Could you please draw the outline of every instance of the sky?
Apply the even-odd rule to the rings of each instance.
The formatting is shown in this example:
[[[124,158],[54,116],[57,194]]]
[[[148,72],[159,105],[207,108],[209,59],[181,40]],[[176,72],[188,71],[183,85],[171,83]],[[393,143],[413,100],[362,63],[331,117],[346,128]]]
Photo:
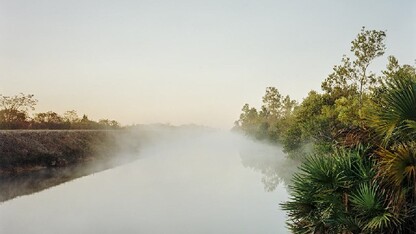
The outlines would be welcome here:
[[[225,0],[195,1],[142,1],[76,0],[72,1],[54,0],[0,0],[0,95],[14,95],[19,93],[34,94],[38,102],[35,112],[54,111],[61,114],[68,110],[76,110],[79,115],[87,114],[90,119],[115,119],[124,125],[158,123],[178,125],[185,124],[196,124],[227,129],[232,127],[245,103],[259,108],[266,87],[275,86],[282,93],[300,101],[312,90],[320,90],[320,84],[331,72],[333,66],[339,64],[343,54],[349,55],[350,43],[365,25],[366,29],[387,30],[386,55],[376,59],[370,69],[377,73],[385,67],[388,55],[395,55],[401,64],[415,64],[416,54],[416,1],[391,1],[367,0],[339,1],[329,0],[303,1]]]

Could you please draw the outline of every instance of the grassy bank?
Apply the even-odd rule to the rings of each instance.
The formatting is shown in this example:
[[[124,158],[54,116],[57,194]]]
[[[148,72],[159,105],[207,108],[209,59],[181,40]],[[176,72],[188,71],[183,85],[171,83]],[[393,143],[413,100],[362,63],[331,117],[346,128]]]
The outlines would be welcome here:
[[[121,144],[121,138],[127,134],[123,131],[87,130],[11,130],[9,131],[0,131],[0,174],[9,174],[18,173],[24,171],[46,168],[64,167],[82,162],[100,159],[107,159],[113,156],[117,152],[124,150],[125,146]]]

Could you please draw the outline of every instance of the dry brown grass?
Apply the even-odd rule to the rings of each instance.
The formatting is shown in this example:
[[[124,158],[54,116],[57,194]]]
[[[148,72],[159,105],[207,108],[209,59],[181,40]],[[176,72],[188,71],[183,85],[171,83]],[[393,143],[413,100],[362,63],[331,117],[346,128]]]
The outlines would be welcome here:
[[[98,158],[109,157],[120,148],[116,139],[123,131],[87,130],[4,130],[0,132],[0,173],[16,173],[23,170],[31,170],[39,168],[52,167],[61,167],[85,161],[90,161]]]

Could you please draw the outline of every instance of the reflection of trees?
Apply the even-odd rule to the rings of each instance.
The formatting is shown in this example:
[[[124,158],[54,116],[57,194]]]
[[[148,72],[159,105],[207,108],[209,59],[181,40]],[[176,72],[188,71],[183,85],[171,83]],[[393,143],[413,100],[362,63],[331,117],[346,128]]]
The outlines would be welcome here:
[[[62,184],[81,177],[87,176],[94,173],[113,168],[113,167],[125,164],[137,159],[136,157],[126,158],[119,157],[117,161],[105,160],[102,159],[63,167],[47,168],[34,171],[30,171],[13,174],[0,174],[0,203],[7,201],[20,196],[28,195],[39,192],[48,188]]]
[[[37,171],[31,171],[8,175],[0,175],[0,202],[3,202],[19,196],[32,194],[69,181],[109,168],[109,165],[102,164],[91,168],[90,165],[75,165],[62,168],[48,168]]]
[[[276,188],[279,183],[283,183],[289,186],[292,176],[297,169],[300,164],[300,162],[289,158],[277,147],[265,145],[261,147],[256,148],[244,149],[240,150],[240,156],[242,160],[242,164],[246,167],[250,168],[263,174],[262,182],[266,191],[272,191]]]
[[[58,168],[45,169],[43,170],[26,172],[13,175],[0,175],[0,202],[3,202],[19,196],[26,195],[38,192],[53,186],[75,179],[76,178],[85,175],[80,173],[74,172],[75,168],[71,167],[72,168],[64,168],[66,169]]]

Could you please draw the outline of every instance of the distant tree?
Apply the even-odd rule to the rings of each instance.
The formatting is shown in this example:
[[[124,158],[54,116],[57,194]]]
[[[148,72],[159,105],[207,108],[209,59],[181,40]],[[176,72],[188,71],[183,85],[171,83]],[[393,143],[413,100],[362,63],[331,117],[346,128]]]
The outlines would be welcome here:
[[[236,124],[240,127],[239,128],[245,132],[250,135],[255,135],[258,124],[258,114],[257,110],[253,107],[250,107],[247,103],[243,106],[242,110],[242,114],[241,112],[240,117]]]
[[[276,87],[267,87],[265,94],[262,98],[263,104],[259,112],[255,107],[250,107],[247,103],[243,106],[241,115],[239,120],[235,122],[235,127],[232,129],[239,129],[247,134],[256,138],[273,142],[281,142],[282,137],[287,130],[292,119],[291,115],[298,103],[294,100],[291,100],[289,96],[282,96]]]
[[[28,124],[27,120],[28,118],[26,113],[17,111],[18,110],[0,110],[0,128],[3,129],[18,129],[27,128],[29,124]]]
[[[5,96],[0,94],[0,127],[5,129],[26,128],[29,126],[27,121],[28,117],[28,110],[34,110],[34,107],[37,103],[37,101],[32,94],[27,95],[20,93],[19,95],[11,96]]]
[[[120,124],[116,121],[114,120],[102,119],[98,121],[98,125],[99,124],[101,128],[112,129],[116,129],[120,127]]]
[[[14,96],[5,96],[0,94],[0,129],[27,129],[31,128],[38,129],[95,129],[108,128],[115,129],[120,128],[120,124],[117,121],[105,119],[100,121],[100,123],[89,119],[87,115],[83,115],[82,118],[79,118],[77,112],[73,110],[66,111],[63,116],[60,115],[55,112],[51,111],[35,114],[32,119],[29,116],[29,111],[33,110],[38,101],[35,99],[33,94],[26,95],[22,93]]]
[[[291,116],[295,108],[298,104],[296,100],[292,100],[289,96],[290,95],[288,95],[284,97],[281,102],[282,108],[282,116],[283,118],[287,118]]]
[[[99,129],[100,127],[100,125],[96,122],[89,119],[87,115],[84,114],[80,121],[76,122],[71,125],[71,128],[78,129]]]
[[[69,110],[71,111],[66,111],[63,115],[63,119],[65,122],[72,123],[70,124],[76,123],[80,121],[80,117],[79,119],[77,112],[74,110]]]
[[[111,120],[110,125],[111,127],[116,128],[120,128],[120,123],[114,120]]]
[[[278,117],[281,113],[282,102],[281,104],[282,95],[279,92],[277,88],[273,87],[266,87],[266,92],[262,99],[263,101],[262,111],[264,116],[271,116]]]
[[[33,123],[33,128],[44,129],[68,129],[70,126],[70,124],[66,123],[61,116],[54,112],[50,111],[43,113],[39,113],[35,115],[32,121]]]
[[[87,115],[83,114],[83,115],[80,122],[86,122],[91,121],[89,120]]]

